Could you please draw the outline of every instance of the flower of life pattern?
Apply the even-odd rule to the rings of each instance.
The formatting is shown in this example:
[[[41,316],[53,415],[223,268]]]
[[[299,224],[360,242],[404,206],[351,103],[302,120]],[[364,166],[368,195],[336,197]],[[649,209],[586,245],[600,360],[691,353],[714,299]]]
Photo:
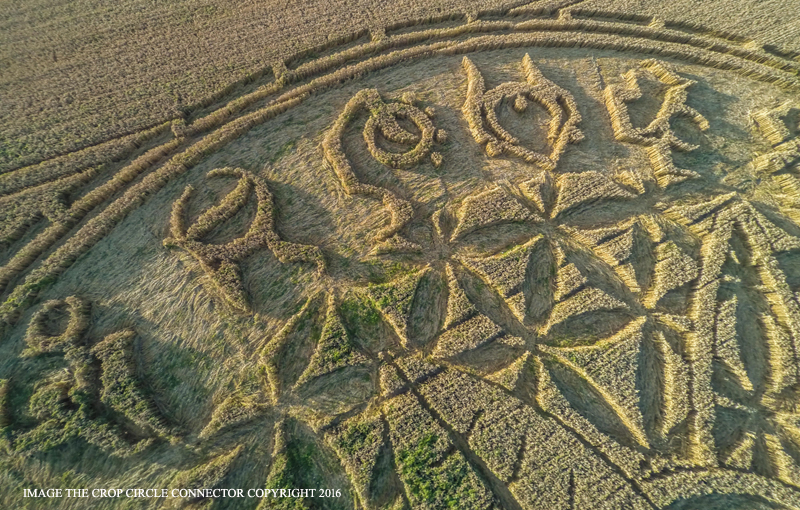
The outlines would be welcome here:
[[[84,444],[134,463],[170,450],[163,476],[186,487],[222,487],[257,462],[268,490],[323,484],[345,488],[343,500],[260,500],[253,508],[410,508],[666,508],[677,501],[800,506],[800,442],[798,342],[800,338],[798,175],[800,147],[797,92],[800,64],[760,50],[649,24],[597,21],[575,9],[556,16],[522,10],[518,21],[473,21],[460,27],[387,35],[299,67],[276,66],[276,81],[188,125],[174,124],[172,140],[144,151],[114,175],[107,163],[18,170],[19,180],[1,178],[6,261],[0,282],[9,289],[3,312],[8,332],[21,327],[19,359],[41,371],[38,381],[0,380],[0,418],[4,455],[28,460],[68,444]],[[310,149],[316,164],[294,170],[333,184],[341,204],[354,204],[375,217],[354,236],[355,247],[296,233],[280,209],[291,209],[278,176],[259,164],[215,165],[201,179],[236,183],[230,192],[193,209],[195,185],[180,185],[161,241],[195,276],[225,317],[245,317],[264,331],[245,364],[259,375],[217,394],[202,427],[192,429],[164,408],[158,389],[147,385],[143,342],[136,328],[89,329],[92,305],[74,295],[36,305],[37,295],[102,238],[167,182],[213,158],[256,125],[287,122],[281,115],[347,77],[433,55],[445,60],[459,85],[441,91],[441,101],[371,83],[338,100]],[[732,150],[708,141],[720,117],[692,96],[715,81],[688,72],[678,61],[787,89],[749,113],[750,131],[738,135],[759,150],[744,162],[723,156],[706,165],[703,152]],[[260,318],[274,311],[250,289],[251,258],[260,252],[298,273],[280,285],[314,282],[299,289],[295,308],[275,320]],[[627,51],[625,58],[568,54],[561,74],[531,47],[568,44]],[[580,145],[612,147],[626,163],[606,168],[575,156]],[[519,48],[518,58],[493,68],[480,52]],[[454,171],[451,157],[481,175],[467,184],[440,176]],[[215,506],[219,502],[186,500],[178,504]],[[343,210],[326,210],[333,226]],[[331,62],[341,67],[331,74],[321,74]]]

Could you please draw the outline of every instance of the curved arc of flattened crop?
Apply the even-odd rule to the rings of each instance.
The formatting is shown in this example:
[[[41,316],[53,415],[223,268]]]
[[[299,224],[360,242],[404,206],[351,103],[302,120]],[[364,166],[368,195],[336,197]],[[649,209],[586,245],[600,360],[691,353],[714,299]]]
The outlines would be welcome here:
[[[641,69],[632,69],[623,75],[623,83],[607,86],[603,92],[616,140],[643,146],[650,160],[657,182],[662,188],[671,184],[698,177],[696,172],[676,167],[672,161],[671,150],[689,152],[699,147],[680,140],[671,129],[670,122],[674,116],[683,116],[695,123],[700,131],[709,130],[709,123],[697,110],[686,105],[687,89],[696,83],[679,75],[665,63],[651,59],[642,62]],[[643,96],[637,80],[646,71],[655,76],[661,83],[668,86],[664,100],[653,121],[643,128],[634,128],[626,104],[639,99]]]
[[[207,174],[209,178],[225,176],[239,177],[237,187],[223,198],[221,202],[202,213],[188,229],[185,224],[186,208],[193,191],[193,186],[187,186],[180,198],[173,205],[170,227],[171,236],[164,240],[164,246],[182,248],[199,262],[204,271],[212,280],[227,304],[239,313],[250,313],[250,307],[242,286],[241,275],[237,263],[261,248],[268,248],[283,263],[302,261],[314,262],[321,273],[325,266],[323,254],[318,247],[296,244],[281,240],[275,225],[273,196],[262,180],[246,170],[227,167],[213,170]],[[257,207],[254,219],[245,235],[222,244],[211,244],[202,242],[202,238],[209,234],[213,229],[229,220],[243,208],[254,192],[256,197]]]
[[[475,140],[480,144],[485,144],[487,155],[494,156],[504,153],[512,154],[530,163],[535,163],[548,170],[554,169],[559,158],[568,143],[576,143],[584,137],[577,125],[581,119],[576,102],[570,93],[547,79],[533,63],[527,52],[522,61],[522,66],[526,79],[526,83],[512,82],[504,83],[491,90],[486,90],[485,81],[480,71],[468,57],[463,58],[462,64],[468,80],[466,97],[462,110]],[[542,154],[522,146],[520,141],[499,124],[496,110],[503,100],[514,98],[514,108],[520,113],[526,109],[528,100],[534,101],[542,105],[551,117],[547,137],[552,149],[550,154]]]
[[[376,160],[391,168],[405,168],[415,165],[431,152],[435,135],[438,140],[444,140],[446,136],[443,131],[437,133],[428,114],[410,104],[384,102],[376,89],[364,89],[351,98],[325,137],[322,144],[325,157],[332,166],[339,181],[347,194],[352,195],[362,194],[372,196],[383,201],[391,216],[390,224],[376,234],[377,241],[385,241],[398,233],[413,217],[414,212],[411,203],[383,187],[363,183],[356,174],[345,153],[342,139],[345,131],[351,120],[361,111],[368,111],[370,115],[364,127],[363,135],[369,151]],[[398,154],[389,152],[380,147],[375,141],[378,134],[390,141],[400,144],[415,144],[408,152]],[[407,131],[398,124],[396,118],[404,118],[410,120],[420,132],[419,136]],[[441,161],[441,156],[436,153],[431,154],[434,164]]]
[[[644,491],[649,495],[655,505],[660,508],[666,508],[673,503],[711,494],[736,494],[746,496],[758,496],[772,503],[792,506],[788,508],[800,508],[800,490],[774,479],[765,477],[754,473],[727,469],[711,469],[705,470],[697,469],[695,470],[680,470],[658,473],[639,482]]]
[[[579,351],[601,347],[609,347],[616,343],[617,339],[607,339],[589,347],[583,346],[563,349],[555,348],[543,345],[538,347],[544,352],[552,356],[575,373],[603,397],[604,401],[613,409],[619,419],[642,446],[646,448],[650,446],[645,432],[632,416],[630,410],[626,410],[608,390],[599,385],[591,375],[585,370],[569,359],[570,351]],[[633,330],[637,331],[641,329],[646,319],[640,316],[617,335],[629,334]]]
[[[269,95],[260,92],[232,110],[227,106],[221,109],[225,115],[212,114],[208,126],[189,131],[191,136],[204,133],[214,127],[221,127],[191,145],[183,135],[153,150],[163,157],[172,156],[161,168],[152,169],[159,159],[148,160],[141,172],[147,174],[77,232],[75,236],[47,258],[11,291],[0,312],[4,325],[15,322],[22,309],[32,304],[41,287],[53,279],[117,225],[125,216],[142,203],[142,193],[152,194],[173,179],[198,163],[202,157],[218,149],[252,128],[305,101],[311,93],[333,86],[346,79],[391,66],[404,61],[492,49],[528,46],[553,47],[578,44],[590,48],[644,52],[729,70],[794,90],[800,88],[800,67],[790,60],[711,37],[692,35],[678,30],[621,23],[562,18],[525,20],[516,24],[485,22],[451,29],[425,30],[416,33],[388,36],[380,40],[379,45],[364,47],[365,56],[382,49],[396,48],[390,53],[372,57],[324,75],[332,66],[341,65],[360,55],[347,49],[322,63],[312,62],[308,66],[289,71],[279,87],[268,87]],[[45,245],[50,245],[68,232],[60,226],[21,251],[13,260],[12,277],[33,264]],[[281,92],[286,83],[315,75],[319,76],[278,96],[262,108],[229,121],[230,114],[242,111],[245,105]],[[418,47],[413,45],[433,38],[455,37],[464,33],[481,33],[465,41],[441,41]],[[510,29],[514,32],[498,35],[483,35],[488,31]],[[188,146],[182,153],[173,153],[186,141]]]

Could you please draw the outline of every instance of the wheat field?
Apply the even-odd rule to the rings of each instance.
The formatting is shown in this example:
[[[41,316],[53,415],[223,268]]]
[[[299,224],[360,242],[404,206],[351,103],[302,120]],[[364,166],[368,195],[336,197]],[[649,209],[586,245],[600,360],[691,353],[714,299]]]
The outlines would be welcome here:
[[[323,41],[313,32],[275,48],[218,35],[241,52],[227,73],[213,66],[162,74],[133,96],[127,84],[93,102],[94,112],[66,107],[56,115],[24,110],[56,80],[16,98],[4,115],[29,119],[4,126],[0,205],[0,508],[366,509],[800,509],[800,56],[788,1],[785,17],[711,23],[712,8],[653,12],[653,4],[562,1],[460,6],[455,2],[379,15],[370,7],[336,23],[340,31]],[[148,91],[182,74],[188,78],[167,104]],[[86,498],[30,496],[46,489],[106,491]],[[291,5],[282,14],[312,21],[320,10]],[[211,24],[223,2],[194,5]],[[317,490],[275,498],[288,488]],[[204,497],[204,493],[230,489],[233,496]],[[76,97],[95,86],[89,80],[74,90]],[[184,11],[153,4],[174,17]],[[104,110],[117,101],[130,110]],[[121,488],[151,492],[115,495]]]

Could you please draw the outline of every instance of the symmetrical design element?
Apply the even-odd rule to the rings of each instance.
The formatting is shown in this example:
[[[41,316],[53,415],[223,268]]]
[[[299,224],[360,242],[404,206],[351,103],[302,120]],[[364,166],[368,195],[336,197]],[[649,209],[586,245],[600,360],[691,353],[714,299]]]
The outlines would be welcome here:
[[[281,262],[306,261],[316,263],[321,271],[324,267],[324,260],[319,248],[283,241],[275,229],[275,215],[272,195],[263,181],[251,173],[238,168],[222,168],[210,171],[208,178],[228,176],[240,178],[237,185],[219,204],[202,213],[190,227],[185,226],[187,204],[193,191],[193,186],[187,186],[181,197],[173,205],[171,224],[171,236],[164,241],[164,246],[182,248],[198,261],[228,305],[238,312],[247,313],[250,307],[242,286],[242,276],[237,263],[260,248],[269,248]],[[245,205],[254,193],[257,207],[254,219],[245,235],[223,244],[211,244],[202,242],[214,229],[233,218]]]
[[[643,419],[639,410],[639,397],[636,385],[636,374],[643,336],[644,317],[640,317],[614,336],[590,346],[583,346],[563,348],[540,346],[544,352],[552,355],[562,364],[572,370],[589,383],[605,399],[631,431],[638,442],[643,446],[648,447],[648,441],[644,431]]]
[[[547,334],[553,327],[563,323],[573,317],[599,310],[609,310],[628,309],[627,305],[618,299],[613,297],[606,292],[592,285],[580,269],[573,263],[568,261],[565,251],[560,245],[556,245],[554,250],[557,269],[555,280],[555,290],[553,296],[553,307],[548,320],[540,329],[542,334]]]
[[[606,175],[595,171],[588,171],[577,173],[566,173],[559,175],[557,179],[558,195],[555,204],[551,213],[552,217],[576,207],[603,200],[626,200],[636,197],[633,193],[625,190]]]
[[[469,300],[455,275],[452,264],[447,264],[446,268],[448,284],[447,313],[444,323],[444,330],[437,340],[433,355],[438,358],[446,359],[495,341],[515,344],[522,343],[521,339],[508,337],[501,327],[495,323],[484,314],[480,313]]]
[[[480,18],[428,28],[389,28],[312,61],[274,63],[275,80],[201,118],[199,111],[169,125],[53,161],[0,174],[0,286],[13,285],[0,309],[7,336],[0,371],[0,465],[11,467],[5,483],[59,484],[51,473],[81,455],[80,484],[89,476],[118,486],[145,472],[152,486],[329,488],[336,499],[264,497],[257,507],[343,507],[367,510],[589,508],[756,507],[800,507],[800,262],[800,158],[796,94],[800,64],[753,45],[678,30],[660,20],[614,21],[573,6],[550,18],[534,5],[515,10],[515,19]],[[98,254],[88,251],[117,225],[170,213],[146,199],[181,177],[208,187],[195,196],[189,186],[174,203],[168,245],[192,256],[223,300],[245,318],[186,301],[186,294],[159,288],[159,303],[148,302],[154,279],[131,277],[132,293],[86,269]],[[90,326],[89,305],[75,298],[46,302],[32,313],[27,332],[13,324],[42,295],[83,284],[82,295],[109,296],[111,315]],[[271,192],[292,188],[275,203],[292,203],[293,219],[320,247],[293,244],[282,239]],[[279,189],[260,177],[258,160],[204,174],[220,161],[261,157],[278,146],[294,147],[295,157],[270,157]],[[370,196],[344,217],[322,169],[314,160],[327,162],[345,194]],[[172,268],[145,261],[151,250],[131,255],[143,277]],[[98,473],[109,455],[124,456],[125,475]],[[716,85],[735,75],[724,87],[731,92],[760,79],[756,93],[723,95]],[[689,106],[715,104],[728,100],[708,120]],[[176,507],[218,504],[191,497],[163,502]],[[425,107],[411,94],[391,91],[400,83],[425,95]],[[51,282],[78,260],[76,268],[50,291]],[[363,85],[339,84],[377,70]],[[750,137],[744,112],[751,112],[757,135]],[[202,202],[229,183],[221,201]],[[268,262],[251,274],[259,249]],[[604,85],[609,69],[628,71]],[[122,303],[141,312],[122,319]],[[415,61],[413,73],[390,67]],[[144,202],[145,214],[129,215]]]
[[[285,325],[283,329],[268,342],[260,355],[269,387],[269,393],[273,403],[292,401],[298,393],[302,394],[305,388],[312,386],[319,380],[331,381],[341,377],[345,378],[363,373],[372,363],[366,355],[361,352],[344,325],[333,294],[318,293],[308,299],[299,312]]]
[[[504,153],[516,156],[529,163],[534,163],[547,170],[554,169],[567,144],[580,141],[583,136],[577,125],[581,119],[576,102],[570,93],[547,79],[533,63],[530,57],[527,53],[521,62],[526,82],[507,82],[487,91],[483,76],[473,62],[466,56],[463,60],[463,65],[468,81],[467,96],[462,110],[475,140],[480,144],[485,144],[486,153],[491,156],[497,156]],[[524,147],[523,142],[503,128],[498,119],[497,111],[503,101],[513,101],[513,107],[519,114],[527,109],[528,101],[532,101],[544,107],[550,117],[547,139],[552,149],[549,154],[543,154]]]
[[[654,60],[647,60],[641,63],[641,69],[632,69],[623,75],[624,83],[609,86],[604,90],[606,106],[610,115],[616,140],[643,146],[649,157],[657,183],[661,188],[699,176],[695,171],[677,168],[672,161],[672,150],[690,151],[699,147],[681,140],[675,134],[670,124],[674,117],[679,116],[687,117],[703,131],[709,128],[708,121],[696,110],[686,105],[688,88],[697,82],[682,77],[675,72],[665,62]],[[638,128],[634,127],[626,103],[641,99],[642,93],[638,81],[642,73],[648,73],[668,87],[665,93],[663,102],[654,119],[646,127]]]
[[[456,240],[480,228],[508,223],[540,222],[541,218],[535,213],[527,209],[500,187],[497,187],[488,191],[467,197],[457,213],[457,226],[451,235],[451,240]]]
[[[390,283],[370,285],[361,291],[365,294],[391,325],[402,342],[408,343],[408,335],[409,317],[413,300],[418,286],[427,270],[415,271]]]
[[[329,294],[326,313],[318,345],[311,358],[308,366],[296,384],[300,385],[314,378],[323,376],[344,367],[361,365],[367,363],[367,358],[356,351],[335,308],[334,296]]]
[[[413,95],[404,96],[404,102],[384,102],[377,90],[367,89],[359,92],[349,101],[323,141],[323,147],[326,159],[330,162],[344,190],[351,195],[362,194],[381,199],[391,215],[390,224],[375,235],[378,241],[385,241],[399,232],[414,217],[411,204],[386,188],[364,183],[353,168],[345,152],[343,136],[351,120],[362,111],[368,112],[370,116],[365,124],[363,134],[370,153],[377,161],[391,168],[406,168],[419,164],[429,153],[434,166],[442,164],[442,155],[435,152],[431,153],[434,141],[442,143],[448,138],[446,132],[435,128],[432,121],[434,110],[429,107],[423,111],[412,105]],[[410,150],[400,153],[390,152],[380,146],[380,138],[399,145],[414,145]],[[411,122],[419,133],[409,131],[398,122],[399,118]],[[396,240],[395,244],[404,244],[404,240]]]
[[[514,247],[501,253],[480,259],[465,258],[461,261],[467,267],[493,286],[496,291],[501,295],[519,320],[523,321],[526,314],[526,306],[524,293],[522,288],[530,261],[531,255],[539,242],[545,243],[543,236],[539,235],[522,245]]]
[[[687,336],[686,350],[692,373],[690,400],[694,411],[690,426],[691,453],[695,462],[715,466],[719,461],[735,467],[742,467],[795,484],[800,483],[800,467],[791,458],[798,451],[792,438],[796,437],[794,395],[800,384],[797,360],[797,339],[800,335],[800,307],[796,295],[789,287],[779,260],[783,253],[800,251],[800,238],[787,234],[754,206],[731,193],[708,202],[677,204],[666,209],[665,214],[683,224],[694,234],[702,238],[703,244],[697,287],[689,313],[694,328]],[[719,459],[712,449],[719,448]]]

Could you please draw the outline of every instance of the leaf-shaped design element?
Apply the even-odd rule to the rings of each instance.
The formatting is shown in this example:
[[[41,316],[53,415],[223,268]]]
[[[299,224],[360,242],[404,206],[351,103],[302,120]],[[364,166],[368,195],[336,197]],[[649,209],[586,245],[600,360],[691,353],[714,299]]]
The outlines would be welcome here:
[[[618,415],[610,408],[596,391],[578,386],[573,390],[584,406],[580,409],[585,412],[588,406],[594,413],[592,421],[573,406],[554,381],[543,359],[539,357],[534,359],[533,364],[536,376],[536,399],[543,410],[557,417],[570,427],[579,432],[582,438],[605,455],[629,477],[634,478],[640,474],[645,457],[636,450],[638,443],[630,432],[620,420]],[[555,367],[547,361],[551,368],[562,368],[568,370],[559,364]],[[597,426],[593,421],[598,421]]]
[[[551,199],[554,189],[553,180],[549,173],[545,171],[540,171],[532,178],[519,184],[520,190],[526,198],[534,204],[540,213],[545,214],[551,207]]]
[[[256,508],[260,510],[275,509],[308,509],[325,508],[325,504],[320,504],[319,492],[303,491],[294,492],[294,497],[280,497],[280,490],[307,488],[326,488],[340,495],[336,497],[336,505],[346,508],[354,508],[354,496],[351,486],[344,475],[346,470],[337,462],[335,448],[331,448],[330,436],[326,437],[320,429],[311,427],[298,417],[284,416],[276,421],[273,429],[274,433],[271,443],[272,453],[265,485],[265,494]],[[268,492],[275,489],[278,494]]]
[[[584,137],[577,126],[581,119],[576,103],[572,95],[546,78],[533,63],[530,57],[527,53],[523,58],[522,65],[527,82],[507,82],[487,91],[483,77],[477,67],[468,57],[464,57],[462,64],[468,78],[467,95],[462,110],[469,125],[474,138],[480,144],[486,144],[487,155],[496,156],[505,153],[513,155],[531,163],[535,163],[547,170],[554,169],[567,144],[579,142]],[[496,111],[503,99],[514,100],[516,111],[524,110],[528,100],[541,104],[547,111],[550,117],[547,139],[552,148],[550,154],[542,154],[524,147],[521,142],[500,125]]]
[[[780,395],[792,390],[791,388],[796,386],[800,377],[800,370],[796,356],[796,337],[792,338],[786,327],[780,324],[772,316],[764,315],[760,319],[764,326],[767,343],[770,370],[768,380],[766,399],[771,400],[772,396]]]
[[[737,297],[735,296],[719,304],[716,320],[715,333],[715,354],[720,360],[734,375],[741,386],[748,391],[753,391],[753,385],[748,376],[742,360],[742,354],[737,340],[736,323],[736,314],[738,303]]]
[[[797,249],[799,240],[774,223],[753,204],[732,195],[725,195],[712,201],[671,205],[664,214],[683,224],[702,240],[700,269],[689,315],[694,328],[686,337],[686,354],[691,367],[690,402],[695,411],[690,416],[690,448],[694,462],[709,465],[728,459],[735,465],[747,462],[752,447],[753,462],[760,473],[781,478],[788,483],[799,483],[791,473],[798,471],[797,465],[788,461],[790,452],[800,454],[788,439],[795,433],[793,425],[785,425],[780,417],[796,417],[792,396],[799,383],[796,339],[800,330],[800,308],[776,257],[779,253]],[[757,440],[750,446],[746,436],[753,433]],[[719,454],[713,451],[712,444],[720,449]],[[727,423],[737,423],[736,427],[723,426]],[[738,345],[745,341],[746,350]]]
[[[448,329],[439,337],[433,355],[442,358],[448,358],[480,346],[497,339],[504,334],[502,328],[493,322],[487,317],[481,314],[477,314],[471,318]]]
[[[557,256],[559,266],[557,270],[555,281],[556,287],[554,295],[554,305],[550,312],[549,319],[540,329],[541,333],[546,335],[553,327],[563,323],[573,317],[600,310],[627,310],[628,306],[623,302],[597,287],[591,286],[588,279],[574,263],[568,262],[561,247],[557,246]]]
[[[378,414],[373,416],[357,417],[351,418],[329,432],[326,436],[327,443],[336,453],[343,462],[345,469],[353,482],[363,508],[368,509],[375,508],[371,504],[371,486],[373,482],[374,472],[381,449],[384,444],[384,435],[386,431],[386,425],[379,413]]]
[[[448,284],[448,293],[447,312],[443,327],[447,329],[455,325],[460,323],[478,313],[474,306],[466,295],[456,278],[452,264],[448,263],[446,269]]]
[[[752,469],[753,458],[757,437],[752,433],[749,432],[744,434],[731,448],[724,452],[721,460],[726,466],[746,470]]]
[[[508,366],[504,368],[486,376],[486,380],[496,383],[510,391],[514,390],[521,379],[523,375],[523,371],[528,367],[528,363],[531,356],[531,352],[526,352]]]
[[[299,409],[303,408],[325,416],[332,417],[363,403],[374,395],[374,385],[371,378],[363,378],[372,365],[368,357],[360,351],[342,322],[336,299],[332,293],[319,292],[309,298],[301,308],[266,345],[261,353],[261,360],[272,404],[280,406],[289,403]],[[298,399],[305,403],[298,407]]]
[[[693,233],[700,236],[710,233],[714,227],[718,227],[719,233],[717,237],[730,234],[727,227],[733,222],[732,208],[723,209],[732,202],[736,202],[737,193],[732,192],[715,197],[710,200],[706,200],[695,203],[676,204],[664,209],[664,216],[685,226]],[[714,213],[721,212],[723,217]]]
[[[697,278],[699,270],[695,261],[672,241],[667,241],[656,245],[656,253],[655,276],[651,287],[643,300],[643,304],[649,308],[653,308],[669,291],[677,288]]]
[[[310,357],[310,353],[302,352],[298,355],[285,358],[287,349],[304,340],[309,344],[314,341],[321,328],[318,324],[314,324],[314,316],[324,305],[324,296],[321,292],[308,298],[302,307],[267,344],[262,351],[261,357],[272,401],[276,403],[285,390],[292,387],[300,375],[291,372],[302,372],[302,366],[299,370],[290,362],[305,355]],[[311,349],[311,345],[306,345],[307,350]]]
[[[638,361],[643,335],[642,329],[646,319],[642,317],[634,321],[613,337],[600,341],[593,345],[568,348],[559,348],[540,346],[543,351],[554,355],[566,366],[573,370],[595,387],[622,419],[633,435],[646,448],[649,443],[644,432],[643,422],[638,402],[638,391],[636,387],[636,372],[639,365]]]
[[[239,313],[250,313],[250,306],[242,284],[241,273],[237,263],[258,249],[267,247],[282,263],[304,261],[316,263],[321,272],[324,268],[324,259],[318,247],[292,243],[281,240],[275,228],[274,208],[272,195],[263,181],[251,173],[241,169],[228,167],[209,171],[208,178],[227,176],[239,178],[236,188],[217,205],[210,208],[199,216],[194,224],[185,228],[186,206],[194,188],[188,185],[183,194],[173,205],[171,224],[171,237],[164,240],[164,245],[170,247],[180,247],[195,258],[214,284],[226,303]],[[231,219],[248,201],[254,192],[257,203],[256,215],[245,235],[223,244],[207,244],[202,241],[214,228]]]
[[[449,263],[446,270],[448,274],[448,310],[443,331],[438,338],[433,353],[435,357],[448,358],[478,347],[506,336],[501,327],[479,312],[469,300],[460,284],[456,278],[452,267]]]
[[[727,176],[723,179],[724,183],[736,186],[756,179],[761,182],[772,184],[768,193],[768,200],[778,205],[782,212],[796,223],[800,223],[800,180],[797,173],[797,163],[800,156],[800,136],[791,137],[791,131],[800,126],[800,119],[792,118],[789,113],[797,108],[796,101],[787,101],[775,107],[756,111],[750,116],[763,135],[772,146],[771,150],[759,155],[743,167],[728,172]]]
[[[616,226],[596,229],[580,229],[564,226],[560,227],[575,240],[591,248],[597,256],[613,268],[625,285],[633,292],[638,293],[649,284],[649,274],[653,267],[644,268],[650,260],[649,256],[653,242],[659,242],[663,239],[664,235],[657,222],[651,217],[644,215],[621,223]]]
[[[662,359],[664,369],[663,384],[663,409],[660,433],[666,437],[674,427],[686,418],[690,409],[689,404],[689,375],[687,365],[680,355],[675,352],[660,330],[652,338],[658,353]]]
[[[273,450],[269,473],[265,485],[266,489],[284,489],[302,486],[302,482],[299,478],[310,475],[307,471],[302,469],[297,454],[289,450],[291,438],[287,431],[289,426],[284,419],[275,424],[275,433],[273,441]],[[265,510],[275,508],[289,508],[288,503],[268,497],[264,497],[256,509]],[[298,510],[309,508],[307,497],[292,498],[292,506]]]
[[[691,170],[677,168],[673,163],[671,154],[672,150],[689,151],[696,149],[696,145],[689,144],[679,139],[671,129],[670,122],[676,116],[685,116],[696,124],[702,132],[709,128],[708,121],[696,110],[686,105],[687,89],[697,82],[679,76],[666,62],[647,60],[642,62],[641,69],[632,69],[623,75],[624,83],[609,86],[604,90],[606,106],[608,110],[616,140],[643,146],[650,159],[654,174],[659,186],[663,188],[671,184],[698,177],[697,173]],[[668,87],[664,100],[653,121],[645,128],[634,128],[626,104],[642,97],[642,92],[638,84],[639,75],[647,72]]]
[[[556,276],[554,298],[555,301],[560,301],[572,294],[581,287],[588,281],[584,275],[580,272],[574,263],[570,263],[559,268]]]
[[[410,203],[385,188],[361,182],[352,167],[345,153],[342,139],[349,122],[363,109],[371,114],[365,125],[364,136],[368,149],[376,160],[392,168],[408,167],[419,163],[431,150],[435,139],[442,142],[447,138],[443,131],[435,129],[429,115],[411,104],[395,103],[387,103],[383,101],[378,91],[374,89],[366,89],[357,93],[348,103],[324,139],[322,144],[325,156],[332,166],[345,192],[351,195],[362,194],[380,199],[391,214],[391,220],[389,225],[376,234],[377,241],[386,241],[399,232],[412,218],[414,213]],[[405,145],[416,144],[408,152],[398,154],[391,153],[379,147],[376,142],[378,134],[392,142]],[[397,122],[397,118],[410,120],[420,132],[419,136],[407,131]],[[441,155],[433,152],[432,157],[435,165],[441,162]]]

